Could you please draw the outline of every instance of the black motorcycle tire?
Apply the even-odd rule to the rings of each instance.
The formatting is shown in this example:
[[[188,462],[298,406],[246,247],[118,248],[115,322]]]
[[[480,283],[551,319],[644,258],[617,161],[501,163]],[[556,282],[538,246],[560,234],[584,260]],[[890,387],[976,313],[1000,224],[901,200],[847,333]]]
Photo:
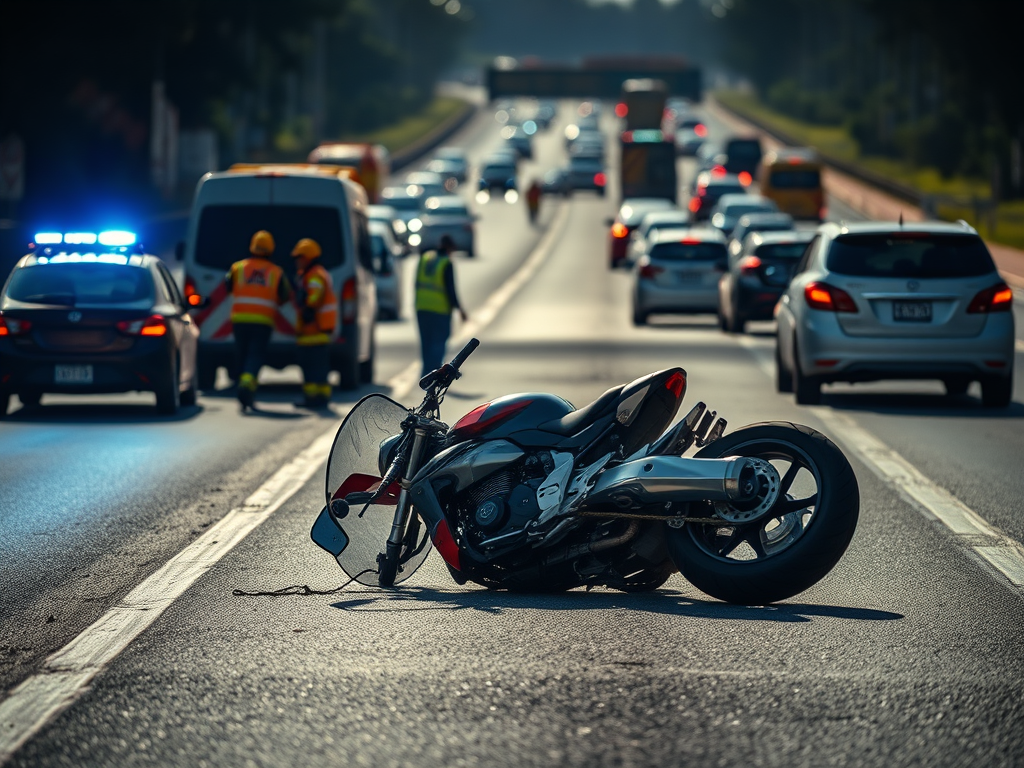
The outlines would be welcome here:
[[[859,489],[854,471],[840,449],[824,435],[806,426],[780,422],[772,422],[746,426],[714,442],[697,453],[697,458],[714,458],[734,455],[755,456],[790,450],[812,463],[817,472],[817,499],[811,521],[797,539],[780,552],[752,560],[730,560],[714,556],[699,544],[700,526],[696,524],[666,531],[669,553],[685,579],[706,594],[729,603],[745,605],[764,605],[787,599],[811,587],[832,570],[848,547],[855,529],[859,513]]]
[[[388,542],[386,546],[386,551],[378,557],[378,585],[386,589],[394,587],[398,572],[400,556],[402,547]]]

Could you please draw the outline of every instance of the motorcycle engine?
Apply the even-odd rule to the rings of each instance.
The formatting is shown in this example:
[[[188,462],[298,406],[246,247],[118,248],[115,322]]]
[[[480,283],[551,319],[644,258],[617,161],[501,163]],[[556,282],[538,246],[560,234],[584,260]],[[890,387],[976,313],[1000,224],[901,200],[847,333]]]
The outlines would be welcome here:
[[[555,464],[550,452],[544,451],[531,454],[507,468],[495,473],[466,489],[458,498],[458,509],[464,532],[475,545],[486,540],[522,529],[540,514],[537,492],[547,476],[554,470]]]

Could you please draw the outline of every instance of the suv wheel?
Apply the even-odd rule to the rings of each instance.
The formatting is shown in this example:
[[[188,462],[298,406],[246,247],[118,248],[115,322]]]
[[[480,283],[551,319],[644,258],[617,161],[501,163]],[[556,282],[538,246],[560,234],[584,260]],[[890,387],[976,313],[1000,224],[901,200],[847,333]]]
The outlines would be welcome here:
[[[1012,398],[1012,375],[1010,376],[996,376],[981,380],[982,404],[987,408],[1004,408],[1010,405]]]
[[[778,393],[793,393],[793,376],[790,370],[786,368],[781,358],[780,348],[777,341],[775,351],[776,379],[776,388]]]
[[[792,384],[796,403],[800,405],[818,405],[821,401],[820,381],[812,376],[807,376],[801,372],[797,349],[794,342],[794,365],[792,371]]]

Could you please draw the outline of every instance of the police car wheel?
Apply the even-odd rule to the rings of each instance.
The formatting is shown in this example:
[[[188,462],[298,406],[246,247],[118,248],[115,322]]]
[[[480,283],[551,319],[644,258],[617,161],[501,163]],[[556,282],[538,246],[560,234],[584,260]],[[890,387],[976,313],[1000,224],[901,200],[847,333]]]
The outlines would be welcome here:
[[[163,415],[174,415],[177,411],[180,401],[179,365],[175,358],[164,381],[159,383],[155,391],[157,412]]]
[[[9,393],[0,392],[0,420],[6,417],[9,405],[10,397],[11,397]]]

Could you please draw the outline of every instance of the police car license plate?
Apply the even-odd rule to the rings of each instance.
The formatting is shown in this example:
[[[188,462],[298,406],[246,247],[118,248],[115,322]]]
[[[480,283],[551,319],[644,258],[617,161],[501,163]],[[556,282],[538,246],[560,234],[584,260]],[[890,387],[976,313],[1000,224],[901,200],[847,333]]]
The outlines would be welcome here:
[[[930,322],[932,317],[932,306],[930,301],[893,301],[893,315],[894,321],[909,322]]]
[[[55,383],[60,384],[74,384],[85,385],[93,383],[93,365],[55,365]]]

